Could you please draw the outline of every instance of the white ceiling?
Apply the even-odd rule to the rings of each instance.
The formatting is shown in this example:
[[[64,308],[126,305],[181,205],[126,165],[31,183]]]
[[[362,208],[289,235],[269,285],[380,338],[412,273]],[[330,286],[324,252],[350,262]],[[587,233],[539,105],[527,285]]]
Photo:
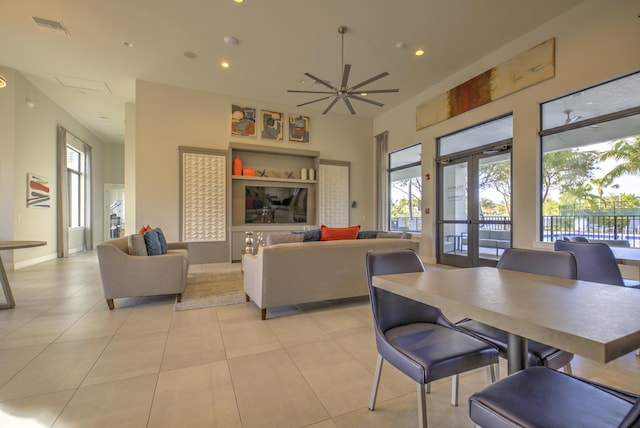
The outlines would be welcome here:
[[[369,89],[400,88],[399,93],[369,95],[371,99],[386,103],[383,108],[356,101],[352,103],[359,116],[373,117],[401,103],[451,74],[576,5],[583,0],[321,0],[245,0],[242,5],[230,0],[24,0],[2,2],[0,17],[0,65],[16,69],[105,142],[122,143],[124,139],[124,103],[135,102],[135,83],[138,79],[247,98],[292,107],[319,97],[312,94],[287,94],[286,89],[325,90],[321,85],[300,82],[307,71],[338,86],[341,72],[340,37],[336,28],[342,24],[350,28],[345,37],[345,63],[353,64],[349,81],[352,85],[385,71],[391,74],[365,87]],[[69,33],[45,30],[33,23],[33,16],[62,22]],[[331,114],[350,114],[341,101],[331,110]],[[306,106],[322,112],[331,100],[326,100]],[[223,40],[226,35],[239,39],[238,46],[227,46]],[[416,57],[413,53],[418,47],[425,50],[425,56]],[[231,63],[230,69],[221,69],[220,62],[224,59]],[[185,58],[184,52],[196,53],[196,59]],[[124,40],[133,43],[135,48],[124,47]]]

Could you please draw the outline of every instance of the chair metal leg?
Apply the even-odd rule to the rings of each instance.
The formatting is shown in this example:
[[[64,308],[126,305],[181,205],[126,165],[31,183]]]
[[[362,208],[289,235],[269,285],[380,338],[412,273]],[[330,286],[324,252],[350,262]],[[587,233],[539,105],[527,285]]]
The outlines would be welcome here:
[[[495,363],[497,364],[491,364],[487,366],[487,371],[488,381],[493,384],[496,380],[496,371],[499,371],[499,363]]]
[[[426,402],[425,389],[425,385],[421,383],[417,383],[417,390],[418,412],[418,426],[422,428],[427,428],[427,417]]]
[[[635,354],[636,356],[640,356],[640,348],[636,350]]]
[[[384,360],[380,354],[378,354],[376,366],[375,370],[370,398],[369,406],[369,410],[373,411],[375,409],[375,405],[380,379],[381,372],[383,363]]]
[[[427,383],[426,386],[426,394],[430,394],[431,392],[431,383]]]
[[[459,375],[457,374],[452,376],[452,385],[451,398],[451,402],[452,406],[458,406],[458,401],[459,379]]]
[[[564,373],[571,375],[573,374],[572,372],[572,368],[570,363],[567,363],[563,368]]]

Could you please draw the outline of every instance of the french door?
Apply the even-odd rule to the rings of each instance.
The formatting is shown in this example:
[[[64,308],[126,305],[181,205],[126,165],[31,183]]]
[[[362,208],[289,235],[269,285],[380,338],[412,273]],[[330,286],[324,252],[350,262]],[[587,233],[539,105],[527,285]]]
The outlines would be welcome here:
[[[461,267],[486,266],[494,266],[504,250],[511,247],[511,144],[503,144],[449,159],[440,159],[438,163],[438,211],[437,215],[438,235],[437,240],[438,250],[437,255],[438,263]]]

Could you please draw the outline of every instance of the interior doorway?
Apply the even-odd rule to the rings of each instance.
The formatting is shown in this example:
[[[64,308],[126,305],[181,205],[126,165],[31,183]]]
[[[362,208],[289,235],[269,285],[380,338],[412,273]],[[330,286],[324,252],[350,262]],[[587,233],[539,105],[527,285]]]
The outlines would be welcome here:
[[[114,239],[125,235],[125,214],[124,185],[120,184],[104,184],[104,240]]]

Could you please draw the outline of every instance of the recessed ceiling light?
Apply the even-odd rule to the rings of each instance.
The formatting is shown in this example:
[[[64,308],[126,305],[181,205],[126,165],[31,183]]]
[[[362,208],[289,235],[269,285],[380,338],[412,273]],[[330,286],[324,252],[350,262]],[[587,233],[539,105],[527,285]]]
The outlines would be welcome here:
[[[225,68],[229,68],[230,66],[229,62],[225,61],[222,61],[221,63],[221,67]]]
[[[234,2],[240,4],[241,2],[242,4],[244,0],[234,0]]]
[[[362,95],[360,96],[366,97],[368,94],[365,92],[359,94]]]
[[[134,43],[127,41],[123,41],[123,44],[125,47],[132,48],[135,46]]]
[[[224,39],[223,39],[226,44],[230,46],[234,46],[238,44],[239,42],[239,40],[237,38],[228,36],[225,36]]]
[[[29,98],[27,98],[29,97],[25,98],[25,105],[29,107],[30,108],[34,108],[35,106],[35,102]]]
[[[104,121],[108,121],[111,119],[107,116],[100,116],[100,119]]]
[[[7,82],[5,78],[4,77],[0,75],[0,88],[3,88],[7,86]]]
[[[191,59],[195,59],[197,56],[198,55],[193,52],[190,52],[188,51],[183,53],[183,55],[187,58]]]
[[[420,56],[424,55],[425,51],[423,49],[420,49],[416,50],[415,54],[416,56]]]
[[[401,42],[397,42],[395,46],[397,47],[395,48],[404,48],[406,46],[405,43]]]

